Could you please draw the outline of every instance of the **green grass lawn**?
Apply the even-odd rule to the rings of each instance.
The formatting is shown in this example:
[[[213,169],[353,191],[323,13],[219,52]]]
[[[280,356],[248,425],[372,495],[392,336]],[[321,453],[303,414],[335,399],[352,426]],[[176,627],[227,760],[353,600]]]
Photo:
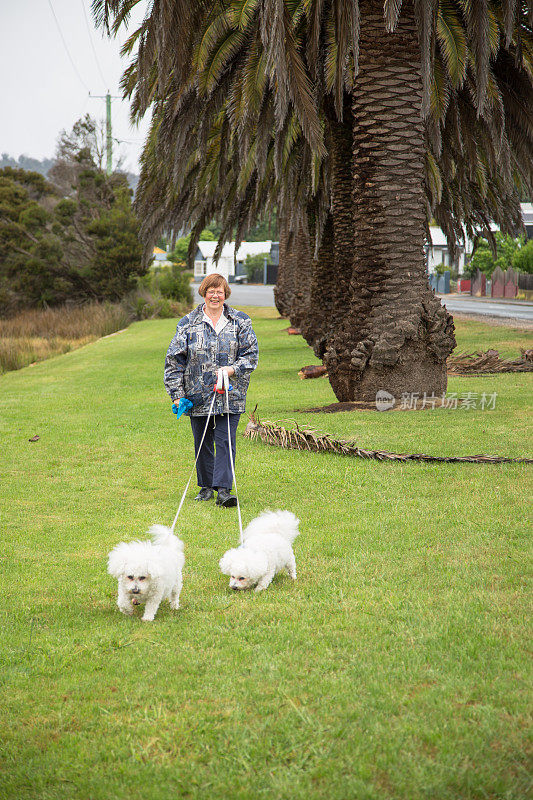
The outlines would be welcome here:
[[[244,524],[266,507],[292,509],[301,519],[301,535],[295,543],[299,580],[278,576],[264,594],[231,594],[217,564],[224,550],[239,543],[236,511],[193,502],[193,484],[176,529],[187,547],[181,610],[173,613],[164,603],[152,624],[120,615],[115,603],[116,584],[106,573],[106,554],[119,540],[139,538],[153,522],[171,524],[193,463],[190,426],[185,418],[177,423],[162,385],[163,359],[176,322],[146,321],[91,345],[0,378],[2,586],[0,797],[21,800],[143,800],[273,798],[341,800],[470,798],[522,800],[530,790],[530,540],[531,465],[395,464],[284,450],[238,438],[237,474]],[[495,409],[308,414],[297,410],[335,402],[327,379],[299,381],[298,368],[316,361],[301,337],[287,336],[273,310],[250,309],[260,340],[260,365],[252,380],[247,405],[266,420],[297,420],[338,437],[354,436],[362,448],[450,455],[481,453],[532,457],[530,418],[532,375],[520,374],[451,378],[449,392],[498,393]],[[532,341],[523,331],[471,322],[458,325],[458,351],[493,348],[508,356]]]

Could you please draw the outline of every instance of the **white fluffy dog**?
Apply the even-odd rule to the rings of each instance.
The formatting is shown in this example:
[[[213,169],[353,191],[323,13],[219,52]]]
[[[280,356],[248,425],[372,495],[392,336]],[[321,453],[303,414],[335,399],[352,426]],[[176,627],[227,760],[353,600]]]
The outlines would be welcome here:
[[[286,569],[292,579],[296,580],[296,565],[292,544],[299,533],[298,527],[299,521],[292,512],[279,510],[274,512],[266,511],[250,522],[243,532],[243,546],[227,551],[219,562],[221,572],[230,576],[229,587],[235,590],[244,590],[255,586],[256,593],[268,587],[277,573]]]
[[[117,605],[121,612],[128,615],[132,614],[136,605],[145,604],[142,621],[152,621],[162,601],[169,598],[171,608],[175,610],[179,608],[179,599],[182,586],[182,571],[184,563],[183,542],[173,534],[169,528],[161,525],[153,525],[149,530],[153,541],[120,542],[108,555],[108,573],[118,579],[118,592]]]

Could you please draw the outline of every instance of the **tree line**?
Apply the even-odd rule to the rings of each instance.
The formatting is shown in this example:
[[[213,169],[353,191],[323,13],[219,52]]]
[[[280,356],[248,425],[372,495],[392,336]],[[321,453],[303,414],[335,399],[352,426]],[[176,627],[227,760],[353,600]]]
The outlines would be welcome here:
[[[9,166],[0,170],[0,314],[4,316],[21,308],[55,306],[69,301],[78,303],[89,300],[117,301],[135,287],[137,278],[146,272],[139,235],[139,224],[132,207],[132,193],[125,175],[117,172],[107,176],[99,163],[98,137],[95,123],[88,115],[76,123],[70,133],[63,132],[59,140],[56,158],[45,177],[37,172]]]

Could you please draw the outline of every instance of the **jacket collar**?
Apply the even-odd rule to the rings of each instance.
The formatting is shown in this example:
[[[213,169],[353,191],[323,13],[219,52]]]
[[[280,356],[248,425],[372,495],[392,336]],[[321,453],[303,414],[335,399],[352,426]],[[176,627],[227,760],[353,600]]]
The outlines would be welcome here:
[[[194,325],[203,323],[203,314],[204,300],[190,313],[190,322]],[[232,320],[236,317],[236,313],[234,309],[225,302],[223,305],[223,313],[226,318]]]

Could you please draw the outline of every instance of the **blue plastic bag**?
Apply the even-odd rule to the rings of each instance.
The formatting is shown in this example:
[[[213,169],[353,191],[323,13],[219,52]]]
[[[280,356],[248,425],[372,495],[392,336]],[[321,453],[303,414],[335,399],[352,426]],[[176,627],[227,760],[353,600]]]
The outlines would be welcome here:
[[[176,415],[176,419],[180,418],[183,413],[187,414],[193,406],[192,402],[186,398],[182,397],[177,405],[176,405],[175,401],[172,405],[172,412]]]

